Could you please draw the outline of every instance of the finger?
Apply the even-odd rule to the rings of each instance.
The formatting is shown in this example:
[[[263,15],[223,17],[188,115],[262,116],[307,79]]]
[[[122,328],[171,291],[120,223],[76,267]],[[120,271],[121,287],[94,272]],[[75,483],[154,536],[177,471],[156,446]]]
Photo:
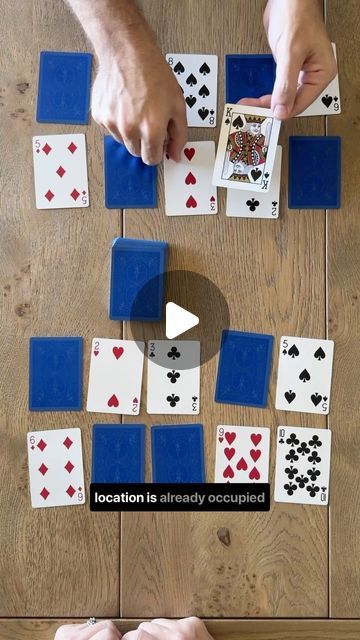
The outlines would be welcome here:
[[[249,106],[258,107],[270,108],[271,102],[271,95],[270,94],[266,95],[265,95],[258,98],[246,98],[248,97],[243,98],[238,101],[238,104]]]
[[[91,640],[117,640],[121,639],[121,635],[119,631],[115,628],[115,625],[113,629],[103,629],[99,631],[93,636],[92,635]]]
[[[136,630],[128,632],[122,636],[122,640],[156,640],[153,635],[149,634],[148,632],[144,630],[136,629]]]
[[[167,135],[165,130],[158,129],[152,132],[148,131],[142,135],[141,144],[141,156],[144,163],[150,165],[156,165],[160,163],[162,159],[164,151],[164,146]]]
[[[144,632],[150,636],[156,638],[156,640],[168,640],[169,636],[169,627],[161,625],[153,621],[152,622],[146,621],[140,624],[138,628],[139,634],[139,640],[142,639],[140,632]]]
[[[160,618],[156,618],[158,619],[154,619],[152,622],[169,629],[174,628],[172,627],[177,626],[178,622],[177,620],[168,619]]]
[[[98,640],[102,640],[102,638],[98,638],[97,635],[100,632],[104,634],[107,633],[108,635],[104,635],[104,640],[111,640],[120,639],[121,635],[116,626],[109,620],[102,620],[90,626],[86,624],[84,625],[82,630],[79,634],[79,640]]]
[[[277,57],[277,64],[276,77],[271,102],[271,108],[275,117],[281,120],[285,119],[289,117],[293,109],[297,91],[298,80],[303,61],[303,58],[293,52],[286,51],[281,56],[281,51]]]
[[[170,158],[177,162],[179,162],[181,158],[181,153],[188,139],[188,130],[187,126],[186,115],[184,115],[170,120],[168,126],[168,135],[169,141],[167,147],[167,152]]]
[[[312,75],[304,73],[303,81],[298,88],[296,97],[291,115],[294,116],[302,112],[317,99],[328,85],[331,80],[330,74],[324,74],[322,79],[317,78],[315,82],[306,81],[306,78]]]

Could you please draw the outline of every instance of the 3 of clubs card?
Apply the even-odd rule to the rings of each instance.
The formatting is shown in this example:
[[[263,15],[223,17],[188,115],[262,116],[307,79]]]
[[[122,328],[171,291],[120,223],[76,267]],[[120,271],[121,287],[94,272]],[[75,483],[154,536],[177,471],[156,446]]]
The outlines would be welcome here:
[[[27,443],[29,470],[31,501],[33,508],[84,504],[85,496],[81,439],[81,430],[76,428],[31,432],[27,433]]]
[[[213,176],[213,185],[234,189],[240,189],[257,192],[267,192],[270,188],[281,122],[274,118],[270,109],[257,108],[240,105],[225,104],[224,112]]]
[[[329,412],[334,344],[333,340],[325,340],[283,336],[280,343],[276,400],[276,409],[327,415]]]
[[[330,467],[331,433],[328,429],[316,429],[300,427],[285,427],[279,426],[278,431],[276,460],[274,501],[303,504],[328,505]]]
[[[195,415],[199,414],[200,374],[200,341],[178,341],[161,340],[148,342],[148,367],[147,390],[147,414],[174,414]]]
[[[138,415],[140,410],[140,402],[144,355],[144,343],[136,341],[94,338],[92,344],[90,369],[87,402],[87,411],[131,415]]]
[[[243,483],[259,482],[264,483],[268,482],[269,464],[270,428],[235,426],[219,425],[217,429],[215,475],[215,482],[224,483],[228,482]]]
[[[168,53],[165,58],[172,69],[182,90],[186,106],[187,122],[189,127],[216,127],[217,91],[218,59],[217,55],[189,54],[182,54]]]
[[[264,218],[275,219],[279,217],[279,203],[280,197],[281,173],[282,147],[278,145],[277,147],[271,183],[268,192],[260,193],[243,192],[237,189],[227,189],[227,196],[226,215],[232,217]]]
[[[187,143],[181,153],[181,159],[179,163],[167,157],[164,158],[165,207],[167,216],[183,215],[217,214],[217,189],[212,184],[212,176],[215,159],[215,143],[211,141],[203,141],[201,142],[191,142]]]
[[[76,208],[89,206],[88,182],[87,171],[85,134],[65,134],[59,135],[33,136],[33,152],[34,172],[36,205],[37,209]]]

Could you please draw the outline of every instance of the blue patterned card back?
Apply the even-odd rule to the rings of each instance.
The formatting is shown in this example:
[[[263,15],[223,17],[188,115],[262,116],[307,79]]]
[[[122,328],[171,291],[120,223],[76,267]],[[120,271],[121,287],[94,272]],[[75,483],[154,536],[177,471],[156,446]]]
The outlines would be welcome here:
[[[152,426],[151,431],[152,473],[152,481],[156,483],[205,483],[204,443],[203,445],[203,426],[200,424],[192,424],[190,425],[168,425]]]

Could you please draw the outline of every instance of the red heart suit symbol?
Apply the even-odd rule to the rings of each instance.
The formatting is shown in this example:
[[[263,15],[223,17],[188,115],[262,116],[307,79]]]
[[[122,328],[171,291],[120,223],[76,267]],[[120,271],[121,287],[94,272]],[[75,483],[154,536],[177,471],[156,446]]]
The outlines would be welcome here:
[[[239,470],[247,470],[248,466],[244,458],[242,456],[235,467]]]
[[[233,478],[234,476],[234,472],[229,464],[224,471],[223,473],[223,477],[226,478]]]
[[[99,353],[99,351],[98,350],[94,350],[94,353],[93,351],[95,358]]]
[[[119,359],[122,355],[124,352],[124,348],[122,347],[115,347],[117,346],[113,347],[113,353],[116,359]]]
[[[234,432],[226,432],[225,435],[225,437],[229,445],[231,445],[235,439],[236,437],[236,433]]]
[[[186,207],[189,208],[196,208],[197,206],[197,202],[194,198],[193,196],[189,196],[189,197],[186,202]]]
[[[119,402],[118,399],[114,393],[109,399],[107,404],[108,404],[109,407],[117,407],[119,406]]]
[[[256,467],[255,468],[254,466],[249,475],[249,479],[252,480],[259,480],[260,476],[260,474]]]
[[[262,439],[262,435],[260,434],[252,434],[251,436],[251,440],[256,448],[257,445],[258,447],[258,445]]]
[[[196,184],[196,179],[192,172],[189,172],[185,179],[185,183],[188,185],[192,184],[192,185]]]
[[[233,457],[235,453],[235,449],[233,448],[225,448],[224,451],[225,455],[229,461]]]
[[[184,153],[188,160],[191,161],[195,153],[195,149],[193,148],[185,148],[184,151]]]
[[[261,455],[261,451],[259,450],[251,449],[250,452],[251,457],[255,463],[258,460]]]
[[[219,441],[220,443],[223,442],[224,437],[223,439],[223,437],[219,437]]]

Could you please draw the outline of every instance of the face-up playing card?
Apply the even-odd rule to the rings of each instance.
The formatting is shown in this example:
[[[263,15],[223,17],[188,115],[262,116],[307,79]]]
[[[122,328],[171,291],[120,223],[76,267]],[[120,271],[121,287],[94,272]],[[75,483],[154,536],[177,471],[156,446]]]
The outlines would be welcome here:
[[[245,192],[235,189],[227,189],[227,202],[226,215],[232,217],[267,218],[274,219],[278,218],[279,212],[280,189],[281,179],[281,170],[282,146],[277,146],[272,178],[269,190],[263,193],[257,193]]]
[[[226,482],[245,483],[259,482],[268,483],[269,459],[269,440],[270,432],[269,428],[218,425],[217,430],[215,476],[215,482],[228,483]]]
[[[311,116],[332,115],[341,113],[340,91],[338,73],[336,76],[329,84],[319,97],[304,111],[296,117]],[[335,59],[337,58],[336,53],[336,45],[332,43]]]
[[[213,177],[213,184],[229,188],[260,192],[269,190],[271,181],[281,121],[274,118],[270,109],[257,108],[240,105],[225,104],[223,117]]]
[[[92,344],[87,403],[87,411],[131,415],[139,415],[144,353],[144,343],[137,341],[94,338]]]
[[[215,143],[211,141],[204,141],[200,142],[188,142],[181,153],[181,162],[176,162],[166,156],[164,160],[164,173],[166,214],[170,216],[181,215],[217,214],[217,189],[212,184],[212,176],[215,159]]]
[[[36,206],[39,209],[76,208],[89,206],[85,134],[67,134],[59,135],[33,136],[33,152]]]
[[[161,340],[148,342],[147,414],[174,414],[195,415],[199,414],[200,372],[200,341],[176,341]]]
[[[322,414],[329,414],[334,342],[330,340],[322,340],[306,338],[283,336],[280,342],[278,373],[276,397],[276,409]]]
[[[177,54],[171,53],[166,55],[166,59],[173,71],[183,92],[184,98],[186,104],[187,122],[189,127],[216,127],[217,91],[218,57],[215,55],[191,54]]]
[[[81,431],[77,427],[69,429],[63,429],[33,432],[27,433],[27,440],[31,501],[33,508],[85,504],[85,495],[81,439]]]
[[[276,461],[274,501],[303,504],[328,505],[330,465],[331,435],[330,430],[298,427],[283,427],[279,426],[278,431]]]

